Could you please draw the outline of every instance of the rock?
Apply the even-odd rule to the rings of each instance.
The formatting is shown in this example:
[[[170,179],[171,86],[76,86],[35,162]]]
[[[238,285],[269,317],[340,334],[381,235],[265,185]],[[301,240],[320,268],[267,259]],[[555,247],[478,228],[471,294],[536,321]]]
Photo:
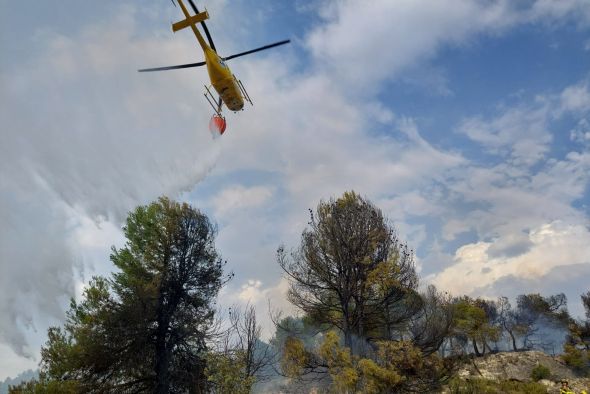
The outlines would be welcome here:
[[[546,379],[542,379],[537,382],[546,386],[551,387],[556,385],[556,382]]]
[[[550,369],[551,375],[549,379],[543,379],[538,382],[547,387],[549,393],[556,392],[560,386],[561,379],[567,379],[572,390],[577,393],[584,389],[590,392],[590,379],[579,375],[565,364],[558,356],[552,356],[539,351],[524,351],[520,352],[504,352],[488,355],[473,359],[458,371],[457,375],[463,379],[478,378],[483,378],[498,381],[508,380],[531,381],[531,372],[533,368],[540,364]]]
[[[552,380],[571,379],[579,377],[576,373],[565,364],[559,357],[551,356],[539,351],[525,351],[521,352],[504,352],[488,355],[478,358],[473,359],[472,363],[468,364],[458,372],[460,377],[481,377],[494,380],[507,380],[514,379],[524,381],[530,380],[532,369],[540,364],[549,368]]]

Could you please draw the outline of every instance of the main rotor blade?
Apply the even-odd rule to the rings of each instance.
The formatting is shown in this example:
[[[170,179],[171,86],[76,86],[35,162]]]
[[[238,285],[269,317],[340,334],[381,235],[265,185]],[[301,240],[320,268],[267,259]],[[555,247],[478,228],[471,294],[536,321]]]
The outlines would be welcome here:
[[[211,48],[216,52],[217,52],[214,44],[207,26],[204,21],[201,23],[203,27],[204,31],[209,42]],[[199,13],[198,9],[195,5],[193,1],[194,0],[188,0],[194,12],[197,14]]]
[[[224,58],[224,60],[228,60],[242,56],[271,48],[289,43],[290,43],[290,40],[286,40],[282,41],[271,44],[251,50],[244,52],[232,55]]]
[[[153,68],[141,69],[137,71],[140,72],[144,72],[161,71],[179,69],[189,68],[193,67],[197,67],[205,65],[207,63],[204,61],[201,62],[193,63],[178,65]]]

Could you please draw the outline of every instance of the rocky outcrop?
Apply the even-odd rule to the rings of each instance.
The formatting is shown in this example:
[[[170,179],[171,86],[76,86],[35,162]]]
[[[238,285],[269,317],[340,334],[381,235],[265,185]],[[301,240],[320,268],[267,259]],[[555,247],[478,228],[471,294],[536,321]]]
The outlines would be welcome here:
[[[558,389],[560,379],[567,379],[572,389],[577,393],[584,389],[590,392],[590,379],[582,377],[569,367],[557,356],[551,356],[542,352],[536,351],[524,351],[520,352],[504,352],[488,355],[484,357],[474,358],[458,371],[458,376],[463,379],[482,378],[498,381],[505,380],[531,381],[531,371],[538,365],[542,365],[548,368],[551,374],[549,378],[539,382],[548,387],[548,392],[551,393]]]

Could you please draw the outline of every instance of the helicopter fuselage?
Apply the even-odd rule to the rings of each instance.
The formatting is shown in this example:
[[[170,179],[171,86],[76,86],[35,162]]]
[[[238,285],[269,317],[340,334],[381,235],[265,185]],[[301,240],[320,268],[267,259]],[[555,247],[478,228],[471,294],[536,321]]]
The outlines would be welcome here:
[[[210,47],[206,46],[203,50],[204,50],[208,74],[212,85],[217,92],[228,109],[235,111],[239,111],[243,109],[244,105],[244,101],[235,77],[225,62]]]
[[[196,26],[196,22],[202,21],[209,18],[206,11],[191,17],[182,0],[177,0],[186,18],[185,20],[173,25],[173,32],[189,26],[191,27],[204,53],[207,68],[211,84],[217,92],[228,109],[235,111],[239,111],[243,109],[244,101],[240,88],[236,79],[224,61],[206,42]],[[219,107],[218,111],[222,110]]]

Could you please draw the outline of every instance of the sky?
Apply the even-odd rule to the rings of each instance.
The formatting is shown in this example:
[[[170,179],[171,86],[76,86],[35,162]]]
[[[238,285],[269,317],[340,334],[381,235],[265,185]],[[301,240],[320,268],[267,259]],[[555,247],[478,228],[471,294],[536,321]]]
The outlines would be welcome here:
[[[207,213],[219,227],[217,246],[235,277],[219,296],[219,306],[254,304],[269,335],[268,307],[293,313],[285,297],[287,286],[274,256],[279,245],[296,248],[309,219],[308,208],[353,189],[379,206],[414,252],[423,285],[432,284],[449,293],[495,298],[531,292],[567,294],[571,314],[582,316],[580,294],[590,290],[590,4],[589,0],[532,0],[210,1],[205,4],[210,14],[208,26],[222,57],[287,38],[292,44],[227,62],[254,101],[243,112],[227,114],[228,129],[222,137],[214,140],[207,129],[211,111],[203,96],[206,73],[204,68],[140,74],[138,68],[202,61],[202,53],[189,30],[172,33],[170,24],[181,19],[181,11],[166,0],[80,2],[75,0],[23,2],[0,0],[0,320],[0,380],[37,366],[48,326],[62,324],[70,297],[79,297],[85,283],[94,275],[107,275],[115,269],[109,260],[110,246],[121,247],[125,241],[120,229],[129,210],[165,195],[187,202]]]

